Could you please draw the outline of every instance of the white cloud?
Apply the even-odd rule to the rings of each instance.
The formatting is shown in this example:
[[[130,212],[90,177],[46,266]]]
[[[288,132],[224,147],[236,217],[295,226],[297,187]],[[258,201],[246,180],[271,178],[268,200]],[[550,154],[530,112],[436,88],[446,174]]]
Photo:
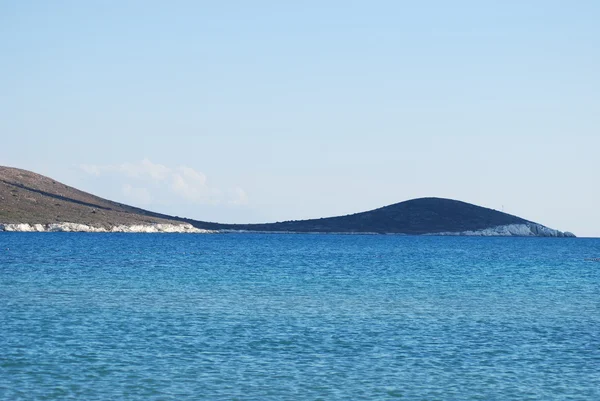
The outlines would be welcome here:
[[[146,158],[141,161],[136,163],[132,163],[128,162],[116,165],[91,165],[85,164],[80,166],[86,173],[98,176],[107,173],[116,173],[125,175],[132,178],[143,178],[147,177],[158,181],[167,179],[172,169],[161,164],[152,163],[149,159]]]
[[[199,204],[217,204],[242,205],[248,203],[248,197],[244,190],[240,188],[229,189],[225,191],[209,186],[207,178],[204,174],[188,166],[170,167],[152,162],[147,158],[137,162],[129,162],[112,165],[80,165],[81,169],[88,174],[98,176],[108,175],[125,177],[136,182],[135,186],[129,182],[123,184],[122,188],[124,196],[139,204],[149,204],[168,193],[188,202]]]
[[[140,163],[124,163],[118,166],[117,167],[117,171],[124,173],[133,178],[140,178],[149,177],[153,180],[160,181],[167,179],[172,170],[168,167],[161,164],[152,163],[149,159],[145,158]]]
[[[122,188],[123,194],[129,199],[135,203],[141,205],[148,205],[152,203],[152,197],[149,191],[145,188],[138,188],[134,187],[129,184],[124,184]]]
[[[99,176],[101,174],[101,170],[99,167],[99,166],[83,164],[84,165],[80,165],[80,168],[87,173],[91,175]]]
[[[189,168],[180,168],[171,175],[171,189],[181,197],[190,201],[202,203],[219,203],[220,190],[208,187],[206,184],[206,177],[202,174],[195,171]]]
[[[241,188],[237,187],[230,191],[232,195],[232,199],[231,199],[227,202],[232,205],[244,205],[248,203],[248,196],[245,191]]]

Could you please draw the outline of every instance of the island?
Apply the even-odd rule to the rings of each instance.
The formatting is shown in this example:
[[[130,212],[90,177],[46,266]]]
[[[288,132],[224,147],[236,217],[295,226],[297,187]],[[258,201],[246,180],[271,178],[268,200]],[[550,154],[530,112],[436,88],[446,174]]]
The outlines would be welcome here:
[[[31,231],[108,232],[191,233],[241,232],[377,234],[422,235],[575,237],[573,233],[560,231],[526,219],[491,209],[456,200],[432,197],[413,199],[372,210],[343,216],[258,224],[225,224],[166,215],[108,200],[79,190],[42,175],[25,170],[9,167],[0,167],[0,231]]]

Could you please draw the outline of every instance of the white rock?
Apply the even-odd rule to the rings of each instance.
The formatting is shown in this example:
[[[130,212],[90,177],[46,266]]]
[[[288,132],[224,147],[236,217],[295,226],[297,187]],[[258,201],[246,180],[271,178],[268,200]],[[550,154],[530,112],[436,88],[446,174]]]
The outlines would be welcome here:
[[[528,236],[551,237],[575,237],[572,233],[568,232],[564,233],[535,223],[525,223],[521,224],[514,224],[497,226],[480,230],[457,232],[446,232],[429,234],[427,235],[460,236]]]
[[[59,223],[41,224],[12,223],[0,224],[0,231],[23,232],[107,232],[130,233],[213,233],[216,231],[195,228],[190,223],[174,224],[150,224],[144,225],[140,224],[132,225],[122,225],[114,226],[109,229],[76,223],[64,222]]]
[[[13,224],[5,224],[3,225],[3,229],[4,231],[15,232],[29,232],[34,231],[33,227],[31,225],[22,223],[15,223]]]

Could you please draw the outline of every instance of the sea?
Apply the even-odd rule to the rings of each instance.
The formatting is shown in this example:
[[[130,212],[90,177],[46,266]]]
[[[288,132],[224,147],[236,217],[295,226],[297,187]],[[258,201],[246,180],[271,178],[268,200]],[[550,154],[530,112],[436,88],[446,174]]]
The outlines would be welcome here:
[[[0,233],[0,400],[520,400],[600,400],[600,261],[600,239],[439,237],[385,235],[225,234]]]

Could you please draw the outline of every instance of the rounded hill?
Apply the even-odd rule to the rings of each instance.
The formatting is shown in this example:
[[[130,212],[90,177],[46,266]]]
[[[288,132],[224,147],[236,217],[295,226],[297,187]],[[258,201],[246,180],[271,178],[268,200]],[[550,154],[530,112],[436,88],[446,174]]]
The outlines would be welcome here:
[[[409,200],[369,211],[349,215],[326,218],[282,222],[266,224],[233,225],[229,228],[241,228],[250,230],[273,231],[311,232],[365,232],[386,233],[425,234],[447,232],[460,232],[480,230],[500,226],[532,223],[527,220],[495,210],[455,200],[440,198],[431,197]]]

